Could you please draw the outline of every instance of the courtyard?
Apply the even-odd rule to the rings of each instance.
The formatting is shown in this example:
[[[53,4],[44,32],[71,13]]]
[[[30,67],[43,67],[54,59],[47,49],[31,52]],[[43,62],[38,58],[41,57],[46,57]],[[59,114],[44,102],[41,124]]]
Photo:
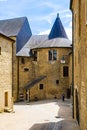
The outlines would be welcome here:
[[[47,100],[32,102],[19,102],[15,104],[14,105],[14,112],[10,113],[1,113],[0,116],[0,130],[79,130],[78,126],[75,120],[73,119],[72,118],[72,106],[71,99],[66,99],[64,102],[60,100],[56,99],[52,100]]]

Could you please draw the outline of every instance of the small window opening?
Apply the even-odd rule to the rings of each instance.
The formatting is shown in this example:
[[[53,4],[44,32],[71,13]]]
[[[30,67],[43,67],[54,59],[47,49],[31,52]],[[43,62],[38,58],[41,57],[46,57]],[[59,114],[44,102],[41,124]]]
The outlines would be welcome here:
[[[44,88],[42,83],[41,85],[40,83],[39,89],[42,90]]]
[[[59,80],[56,80],[56,84],[59,84]]]
[[[34,51],[34,61],[37,61],[37,51]]]
[[[24,72],[25,70],[26,72],[30,70],[28,68],[24,68]]]
[[[69,69],[67,66],[64,66],[63,69],[63,75],[64,77],[68,77],[68,73]]]
[[[25,64],[25,62],[24,58],[21,58],[21,63],[24,64]]]

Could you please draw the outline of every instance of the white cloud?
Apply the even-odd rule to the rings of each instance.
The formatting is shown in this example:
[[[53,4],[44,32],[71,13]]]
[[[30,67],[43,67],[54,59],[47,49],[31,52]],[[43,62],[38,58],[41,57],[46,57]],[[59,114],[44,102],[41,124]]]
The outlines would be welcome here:
[[[56,11],[57,9],[58,11],[58,7],[60,10],[61,6],[62,5],[55,4],[55,2],[51,1],[49,2],[43,2],[39,5],[41,6],[45,6],[44,7],[50,8]]]
[[[47,36],[50,32],[50,29],[46,30],[42,32],[41,32],[37,35],[46,35],[47,33]]]
[[[71,28],[72,26],[72,20],[69,25]]]
[[[8,0],[0,0],[0,2],[6,1]]]
[[[69,39],[72,41],[72,28],[65,28],[66,33]]]

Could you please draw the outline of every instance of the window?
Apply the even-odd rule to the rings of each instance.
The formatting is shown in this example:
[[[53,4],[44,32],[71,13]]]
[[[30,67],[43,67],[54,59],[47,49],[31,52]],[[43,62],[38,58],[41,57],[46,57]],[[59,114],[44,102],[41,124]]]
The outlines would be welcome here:
[[[57,60],[57,51],[55,50],[53,50],[53,60]]]
[[[30,70],[28,68],[24,68],[25,73],[26,72]]]
[[[21,63],[24,64],[25,64],[25,62],[24,58],[21,58]]]
[[[39,89],[42,90],[43,88],[43,84],[40,84]]]
[[[87,24],[87,0],[85,0],[85,16],[86,26]]]
[[[1,46],[0,48],[0,56],[1,54]]]
[[[37,61],[37,51],[34,51],[34,61]]]
[[[56,80],[56,84],[59,84],[59,80]]]
[[[53,61],[56,60],[57,60],[57,51],[55,50],[49,50],[48,55],[48,59],[52,61],[53,59]]]
[[[65,66],[63,68],[63,75],[64,77],[68,77],[68,68],[69,67]]]

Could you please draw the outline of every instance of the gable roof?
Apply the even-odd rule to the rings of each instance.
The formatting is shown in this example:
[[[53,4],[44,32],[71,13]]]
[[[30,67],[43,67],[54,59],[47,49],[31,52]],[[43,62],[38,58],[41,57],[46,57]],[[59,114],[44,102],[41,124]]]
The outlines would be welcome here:
[[[21,18],[8,19],[4,20],[0,20],[0,31],[7,36],[17,36],[23,24],[27,18],[25,17],[19,17]]]
[[[61,21],[59,17],[59,14],[57,14],[57,17],[54,23],[49,35],[49,39],[58,38],[68,38],[63,26]]]

